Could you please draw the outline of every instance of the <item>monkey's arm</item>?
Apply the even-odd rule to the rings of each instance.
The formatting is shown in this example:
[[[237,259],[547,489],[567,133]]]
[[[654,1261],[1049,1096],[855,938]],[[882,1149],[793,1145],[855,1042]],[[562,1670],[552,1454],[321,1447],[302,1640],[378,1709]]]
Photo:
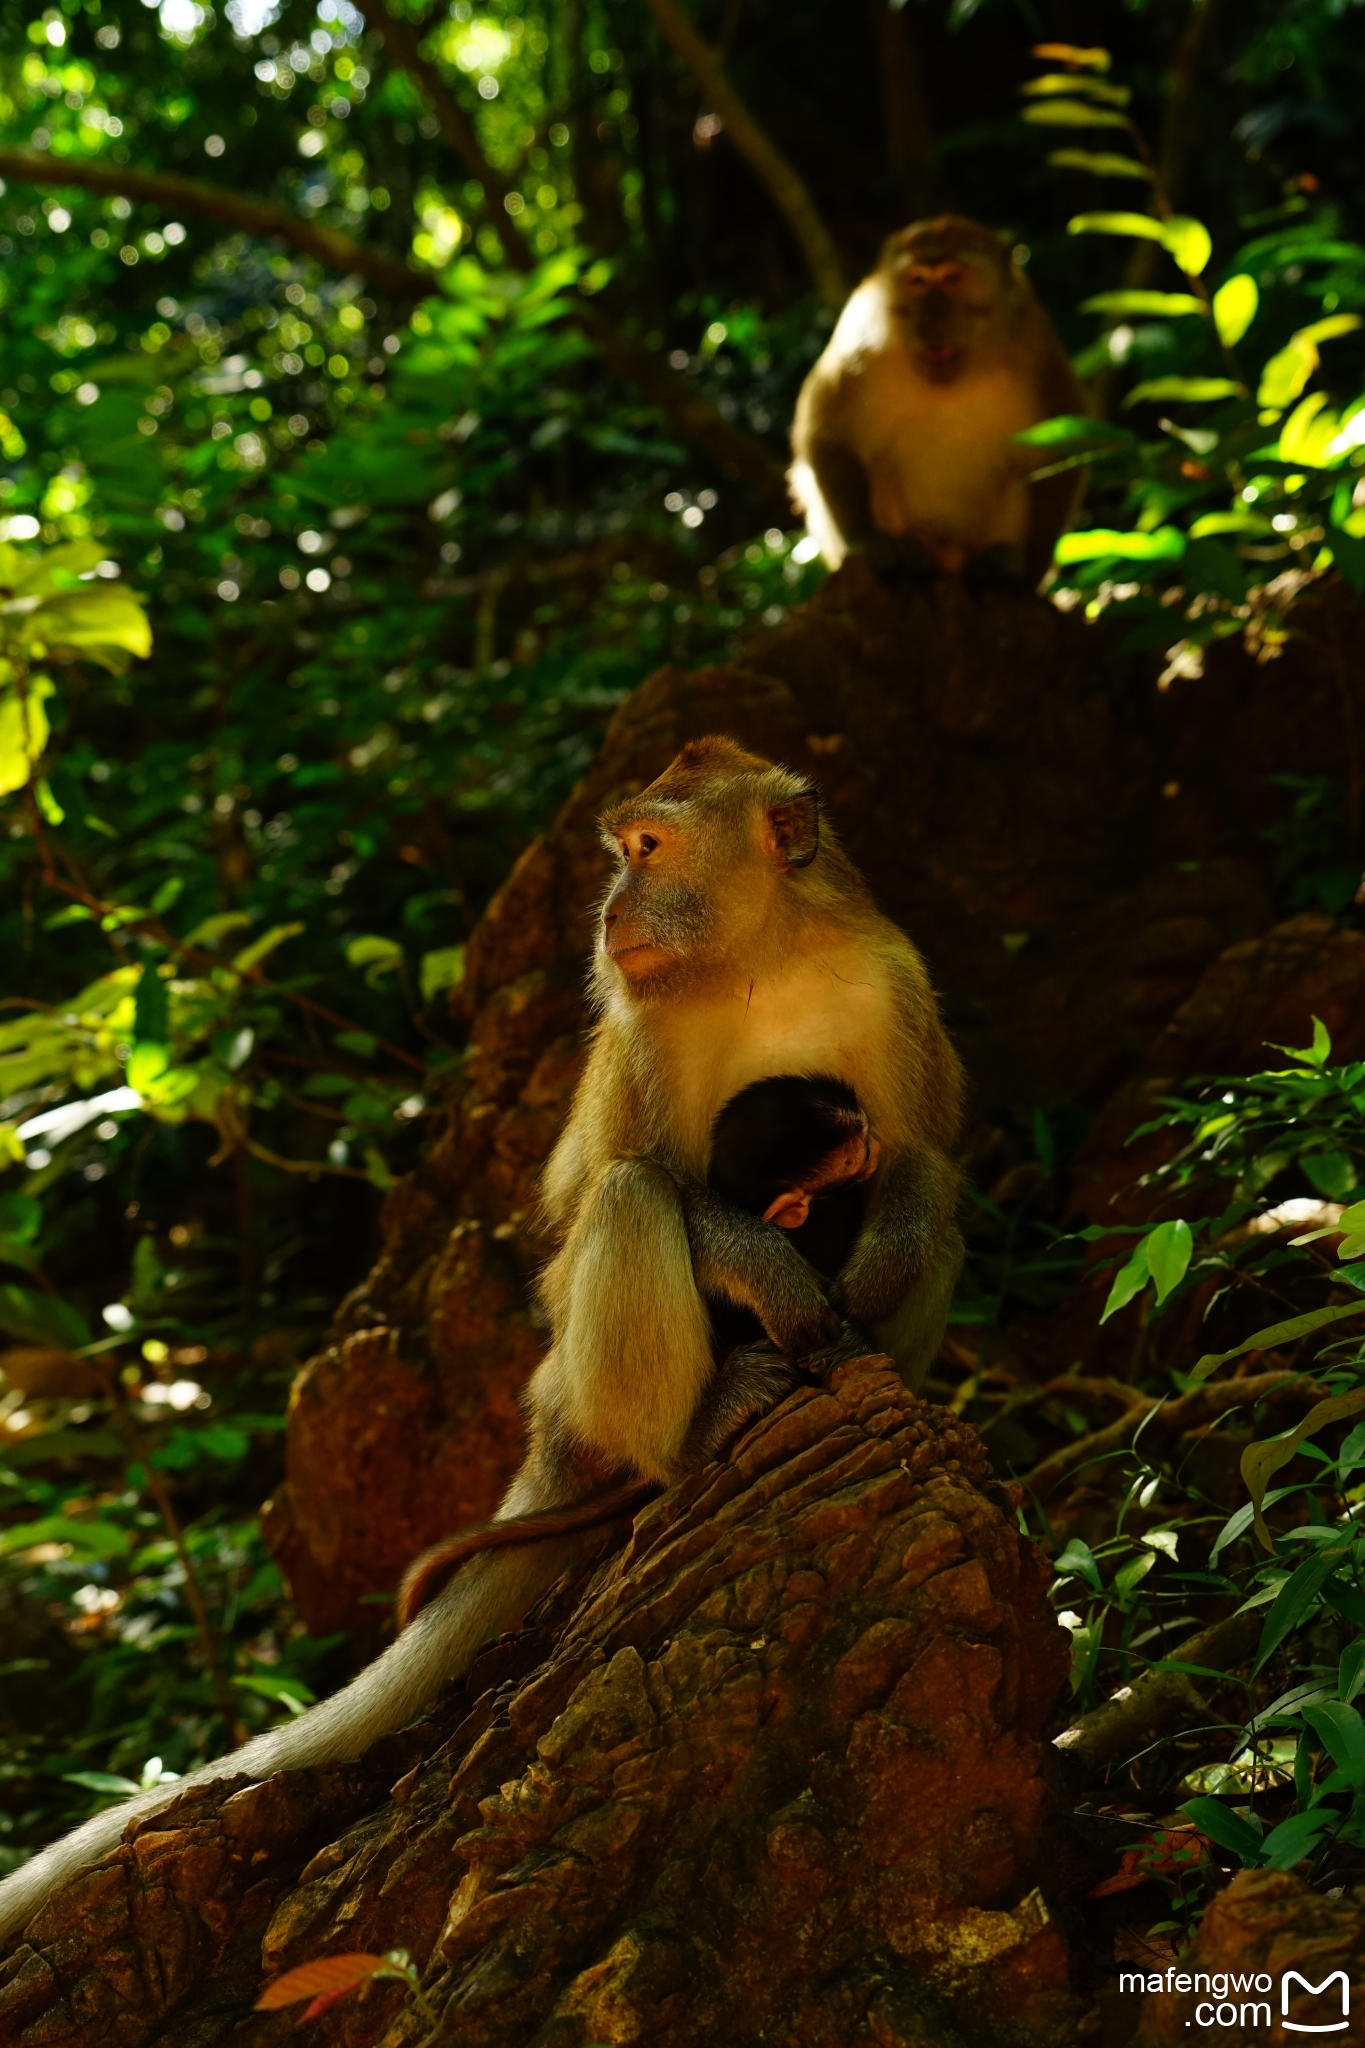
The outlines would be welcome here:
[[[958,1172],[946,1155],[927,1147],[892,1160],[884,1167],[874,1188],[864,1228],[832,1294],[835,1304],[860,1323],[875,1324],[887,1321],[921,1280],[942,1267],[946,1256],[951,1258],[955,1273],[960,1257],[960,1242],[954,1220],[959,1184]]]
[[[840,1331],[840,1318],[831,1308],[819,1277],[774,1224],[740,1210],[705,1185],[679,1176],[678,1183],[696,1283],[703,1293],[719,1294],[756,1314],[769,1338],[782,1352],[797,1356],[833,1342]]]

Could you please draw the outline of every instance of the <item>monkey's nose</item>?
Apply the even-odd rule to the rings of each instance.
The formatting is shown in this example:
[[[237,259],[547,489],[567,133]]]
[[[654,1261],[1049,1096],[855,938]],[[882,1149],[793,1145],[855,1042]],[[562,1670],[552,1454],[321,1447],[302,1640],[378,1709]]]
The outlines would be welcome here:
[[[613,910],[608,909],[603,911],[602,920],[604,926],[609,927],[618,921],[619,913]]]

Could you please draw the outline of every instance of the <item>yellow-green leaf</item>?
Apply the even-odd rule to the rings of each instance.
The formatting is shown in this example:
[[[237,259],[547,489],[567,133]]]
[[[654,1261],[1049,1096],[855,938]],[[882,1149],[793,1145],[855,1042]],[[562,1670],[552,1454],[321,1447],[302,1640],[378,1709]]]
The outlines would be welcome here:
[[[1247,273],[1239,273],[1226,281],[1213,295],[1213,317],[1220,342],[1226,347],[1233,347],[1245,334],[1258,311],[1259,295],[1256,280]]]
[[[1050,166],[1080,170],[1096,176],[1112,176],[1150,181],[1151,173],[1138,160],[1108,152],[1089,152],[1078,149],[1062,149],[1048,153],[1047,161]]]
[[[1339,419],[1335,410],[1327,409],[1329,395],[1324,391],[1316,391],[1303,398],[1285,422],[1279,439],[1279,455],[1281,460],[1306,467],[1322,467],[1328,458],[1328,450],[1338,431]]]
[[[1030,98],[1045,98],[1058,95],[1081,94],[1085,99],[1116,107],[1125,107],[1131,99],[1131,90],[1096,78],[1055,72],[1027,82],[1020,89],[1024,96]]]
[[[1096,211],[1075,216],[1067,223],[1067,233],[1072,234],[1098,232],[1128,235],[1160,242],[1164,240],[1163,225],[1153,215],[1130,211]]]
[[[1294,338],[1316,345],[1324,341],[1336,338],[1359,329],[1362,324],[1362,316],[1353,313],[1331,315],[1298,331]]]
[[[1191,524],[1189,531],[1191,540],[1227,534],[1266,535],[1273,531],[1269,521],[1261,515],[1246,511],[1205,514]],[[1201,1127],[1197,1137],[1199,1141],[1232,1123],[1235,1119],[1230,1115],[1216,1118]]]
[[[232,969],[241,974],[249,973],[274,951],[277,947],[306,929],[303,922],[294,922],[272,928],[237,954],[231,962]]]
[[[107,650],[144,657],[151,651],[151,631],[146,615],[136,597],[122,584],[98,584],[60,593],[43,604],[31,619],[32,635],[50,646],[81,648],[110,666]]]
[[[1105,529],[1095,529],[1062,534],[1056,546],[1055,559],[1062,565],[1110,557],[1142,561],[1179,560],[1184,553],[1187,537],[1174,526],[1164,526],[1150,533]]]
[[[1228,378],[1205,378],[1172,376],[1143,381],[1128,392],[1122,402],[1125,410],[1142,402],[1160,401],[1173,402],[1213,402],[1232,397],[1247,396],[1245,387]]]
[[[1206,227],[1197,219],[1187,216],[1174,216],[1164,223],[1161,239],[1179,267],[1187,276],[1200,276],[1208,263],[1212,252],[1212,240]]]
[[[1127,123],[1123,115],[1078,100],[1041,100],[1022,109],[1022,119],[1037,125],[1053,125],[1077,127],[1125,128]]]
[[[1177,317],[1189,314],[1202,314],[1205,310],[1202,301],[1190,294],[1164,292],[1152,290],[1128,289],[1097,294],[1083,303],[1081,310],[1109,315],[1146,315],[1160,317]]]
[[[51,730],[44,703],[53,693],[53,684],[45,675],[30,678],[24,691],[13,688],[0,699],[0,796],[9,794],[29,783],[35,762],[42,756]]]

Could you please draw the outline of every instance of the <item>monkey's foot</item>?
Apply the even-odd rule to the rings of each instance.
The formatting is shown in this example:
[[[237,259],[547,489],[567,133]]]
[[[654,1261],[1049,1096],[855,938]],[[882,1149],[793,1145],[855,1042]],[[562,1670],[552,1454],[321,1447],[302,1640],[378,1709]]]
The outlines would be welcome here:
[[[730,1441],[755,1420],[766,1414],[798,1386],[802,1375],[789,1359],[767,1343],[734,1349],[716,1375],[686,1440],[682,1461],[686,1469],[696,1469],[718,1457]]]
[[[845,1320],[840,1337],[831,1345],[801,1356],[797,1363],[801,1373],[824,1379],[837,1366],[877,1352],[878,1346],[870,1331],[863,1325],[852,1320]]]

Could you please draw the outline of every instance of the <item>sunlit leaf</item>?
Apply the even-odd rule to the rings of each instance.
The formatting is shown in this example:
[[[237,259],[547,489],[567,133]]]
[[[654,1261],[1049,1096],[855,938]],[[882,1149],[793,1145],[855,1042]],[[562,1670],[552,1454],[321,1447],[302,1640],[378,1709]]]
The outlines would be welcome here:
[[[1055,558],[1062,565],[1111,557],[1136,561],[1178,561],[1185,552],[1186,537],[1178,528],[1166,526],[1149,533],[1108,529],[1092,529],[1063,534],[1056,545]]]
[[[1123,401],[1125,409],[1144,402],[1209,403],[1247,395],[1245,387],[1228,378],[1167,376],[1141,382],[1128,392]]]
[[[1119,234],[1161,242],[1164,238],[1163,224],[1152,215],[1128,211],[1105,211],[1087,213],[1074,216],[1067,223],[1067,234],[1104,233]]]
[[[462,981],[465,968],[465,947],[453,946],[424,954],[421,959],[419,983],[423,1001],[428,1003],[440,991],[456,986]]]
[[[1248,511],[1206,513],[1192,523],[1189,532],[1191,540],[1226,534],[1266,535],[1273,531],[1268,518]],[[1230,1115],[1211,1119],[1201,1127],[1197,1135],[1201,1139],[1211,1135],[1233,1123],[1236,1119]]]
[[[24,687],[13,686],[0,697],[0,797],[21,788],[29,781],[35,764],[46,748],[51,733],[45,706],[55,687],[46,676],[31,676]]]
[[[365,979],[370,986],[378,986],[385,976],[401,967],[403,960],[403,949],[397,942],[382,935],[368,934],[356,937],[347,944],[344,954],[349,966],[366,968]]]
[[[283,943],[306,930],[305,923],[295,921],[272,928],[233,957],[231,964],[234,971],[241,974],[249,974]]]
[[[1316,391],[1304,396],[1282,427],[1279,443],[1279,457],[1283,461],[1307,468],[1323,466],[1329,459],[1329,450],[1338,432],[1339,420],[1337,413],[1328,406],[1328,392]]]
[[[1212,253],[1212,238],[1203,223],[1193,217],[1176,215],[1166,220],[1162,226],[1161,239],[1179,267],[1187,276],[1198,277],[1204,271]]]
[[[1255,278],[1244,272],[1230,278],[1214,293],[1212,302],[1215,327],[1220,341],[1226,347],[1234,347],[1246,333],[1258,311],[1259,293]]]
[[[1081,310],[1109,315],[1177,317],[1189,314],[1203,314],[1205,309],[1202,301],[1192,295],[1141,289],[1125,289],[1100,293],[1083,302]]]
[[[1022,95],[1030,99],[1075,94],[1081,95],[1086,101],[1116,107],[1125,107],[1131,99],[1131,89],[1096,78],[1072,73],[1045,74],[1023,84],[1020,89]]]

